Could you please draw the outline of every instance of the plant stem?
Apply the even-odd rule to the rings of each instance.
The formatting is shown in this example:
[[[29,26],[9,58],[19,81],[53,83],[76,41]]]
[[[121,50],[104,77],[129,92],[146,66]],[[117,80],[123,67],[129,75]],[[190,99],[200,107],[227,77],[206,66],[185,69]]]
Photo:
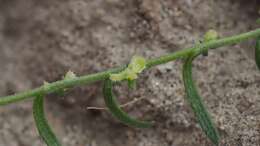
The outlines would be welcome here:
[[[51,83],[32,90],[27,91],[12,95],[3,97],[0,97],[0,105],[4,105],[19,101],[30,98],[55,92],[56,91],[81,85],[85,85],[88,84],[108,78],[111,73],[115,73],[123,70],[126,66],[127,65],[123,65],[123,66],[105,71],[88,75],[83,76],[71,79],[62,80]],[[214,40],[204,43],[202,43],[199,48],[197,46],[185,49],[172,53],[156,58],[148,60],[147,61],[146,69],[150,68],[154,66],[166,63],[174,60],[177,59],[185,57],[191,53],[192,52],[197,52],[202,50],[203,49],[213,49],[224,46],[228,45],[232,45],[240,42],[260,36],[260,29],[256,29],[256,30],[233,36],[220,39]]]

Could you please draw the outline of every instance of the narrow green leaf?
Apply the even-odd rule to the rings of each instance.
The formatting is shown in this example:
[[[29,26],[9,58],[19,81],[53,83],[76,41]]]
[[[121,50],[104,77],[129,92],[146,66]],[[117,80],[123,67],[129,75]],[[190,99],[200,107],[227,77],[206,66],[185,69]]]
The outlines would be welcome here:
[[[108,80],[105,80],[103,91],[104,95],[104,98],[106,105],[114,117],[116,117],[118,120],[127,125],[139,128],[148,128],[152,126],[152,124],[148,122],[144,121],[140,121],[135,119],[131,117],[121,109],[114,95],[112,89],[113,91],[113,83],[110,79],[106,79]]]
[[[183,67],[183,77],[187,100],[191,106],[194,113],[202,129],[209,139],[216,145],[218,145],[219,141],[219,135],[217,130],[214,125],[208,112],[203,103],[201,98],[193,81],[192,76],[192,63],[193,59],[198,55],[190,55],[186,60]]]
[[[57,139],[55,135],[52,131],[45,117],[44,110],[44,100],[43,96],[39,96],[35,98],[33,104],[33,114],[34,118],[38,131],[40,135],[48,146],[61,146],[61,145]]]
[[[260,38],[259,36],[256,40],[255,53],[255,61],[258,68],[260,71]]]

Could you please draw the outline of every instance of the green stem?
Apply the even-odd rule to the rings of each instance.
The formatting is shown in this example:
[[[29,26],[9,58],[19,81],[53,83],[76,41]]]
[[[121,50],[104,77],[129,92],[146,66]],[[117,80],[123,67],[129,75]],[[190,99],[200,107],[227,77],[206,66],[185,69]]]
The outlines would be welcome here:
[[[44,85],[38,88],[20,93],[8,96],[2,97],[0,97],[0,105],[4,105],[15,102],[30,98],[35,97],[39,95],[43,95],[51,93],[58,91],[62,89],[88,84],[98,81],[103,80],[109,77],[109,74],[118,72],[123,70],[126,66],[127,65],[122,65],[124,66],[120,67],[101,72],[83,76],[71,79],[57,81],[44,86]],[[192,52],[197,52],[202,50],[200,49],[212,49],[228,45],[232,45],[240,42],[260,36],[260,29],[257,29],[252,31],[237,35],[216,40],[210,41],[211,42],[202,43],[199,48],[195,46],[195,47],[188,48],[153,59],[148,60],[147,63],[147,69],[157,65],[163,64],[172,61],[176,59],[185,57]]]

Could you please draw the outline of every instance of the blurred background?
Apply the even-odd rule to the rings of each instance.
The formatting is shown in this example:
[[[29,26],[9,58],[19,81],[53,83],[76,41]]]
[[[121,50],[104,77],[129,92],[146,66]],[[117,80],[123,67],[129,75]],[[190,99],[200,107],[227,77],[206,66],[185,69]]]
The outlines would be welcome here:
[[[259,17],[260,1],[256,0],[119,0],[22,0],[0,0],[0,97],[40,86],[45,81],[51,82],[62,79],[63,75],[70,69],[78,75],[83,75],[97,72],[127,63],[133,55],[138,54],[148,58],[156,57],[188,47],[193,46],[195,41],[200,40],[205,32],[210,29],[214,29],[223,37],[237,34],[258,28],[255,22]],[[118,98],[122,104],[137,98],[144,99],[124,108],[128,113],[135,117],[148,119],[156,121],[156,127],[149,129],[134,129],[121,124],[106,111],[102,110],[87,110],[87,106],[104,107],[101,82],[72,89],[63,96],[51,95],[46,98],[46,110],[49,121],[63,146],[205,146],[211,145],[199,127],[189,106],[184,99],[185,95],[181,76],[182,60],[173,62],[158,66],[144,72],[138,81],[137,89],[130,92],[124,84],[117,90]],[[209,57],[199,57],[194,63],[194,75],[201,94],[222,136],[221,146],[260,146],[260,76],[253,59],[253,40],[238,45],[223,47],[209,52]],[[32,102],[28,100],[22,102],[0,107],[0,146],[27,146],[44,145],[36,130],[32,115]]]

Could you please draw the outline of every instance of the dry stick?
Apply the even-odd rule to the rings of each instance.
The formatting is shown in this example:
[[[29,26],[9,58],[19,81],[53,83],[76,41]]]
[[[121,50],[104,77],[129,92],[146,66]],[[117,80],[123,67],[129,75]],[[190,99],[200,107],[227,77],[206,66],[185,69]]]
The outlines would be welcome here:
[[[135,98],[132,100],[124,104],[120,105],[121,108],[123,108],[134,104],[141,100],[145,99],[145,97],[141,97],[139,98]],[[87,110],[108,110],[108,108],[104,107],[87,107]]]
[[[124,66],[120,67],[101,72],[83,76],[74,78],[73,79],[69,79],[57,81],[44,86],[44,85],[38,88],[31,90],[4,97],[0,97],[0,105],[4,105],[16,102],[41,95],[44,95],[62,90],[68,88],[74,87],[76,86],[89,84],[98,81],[108,78],[111,73],[115,73],[123,70],[126,66],[127,65],[122,65]],[[260,36],[260,30],[259,28],[252,31],[233,36],[220,39],[204,43],[201,44],[201,48],[193,47],[185,49],[166,55],[153,59],[147,60],[147,62],[146,69],[150,68],[154,66],[162,64],[178,59],[185,57],[192,52],[198,52],[202,50],[200,49],[213,49],[224,46],[228,45],[232,45],[240,42]]]

